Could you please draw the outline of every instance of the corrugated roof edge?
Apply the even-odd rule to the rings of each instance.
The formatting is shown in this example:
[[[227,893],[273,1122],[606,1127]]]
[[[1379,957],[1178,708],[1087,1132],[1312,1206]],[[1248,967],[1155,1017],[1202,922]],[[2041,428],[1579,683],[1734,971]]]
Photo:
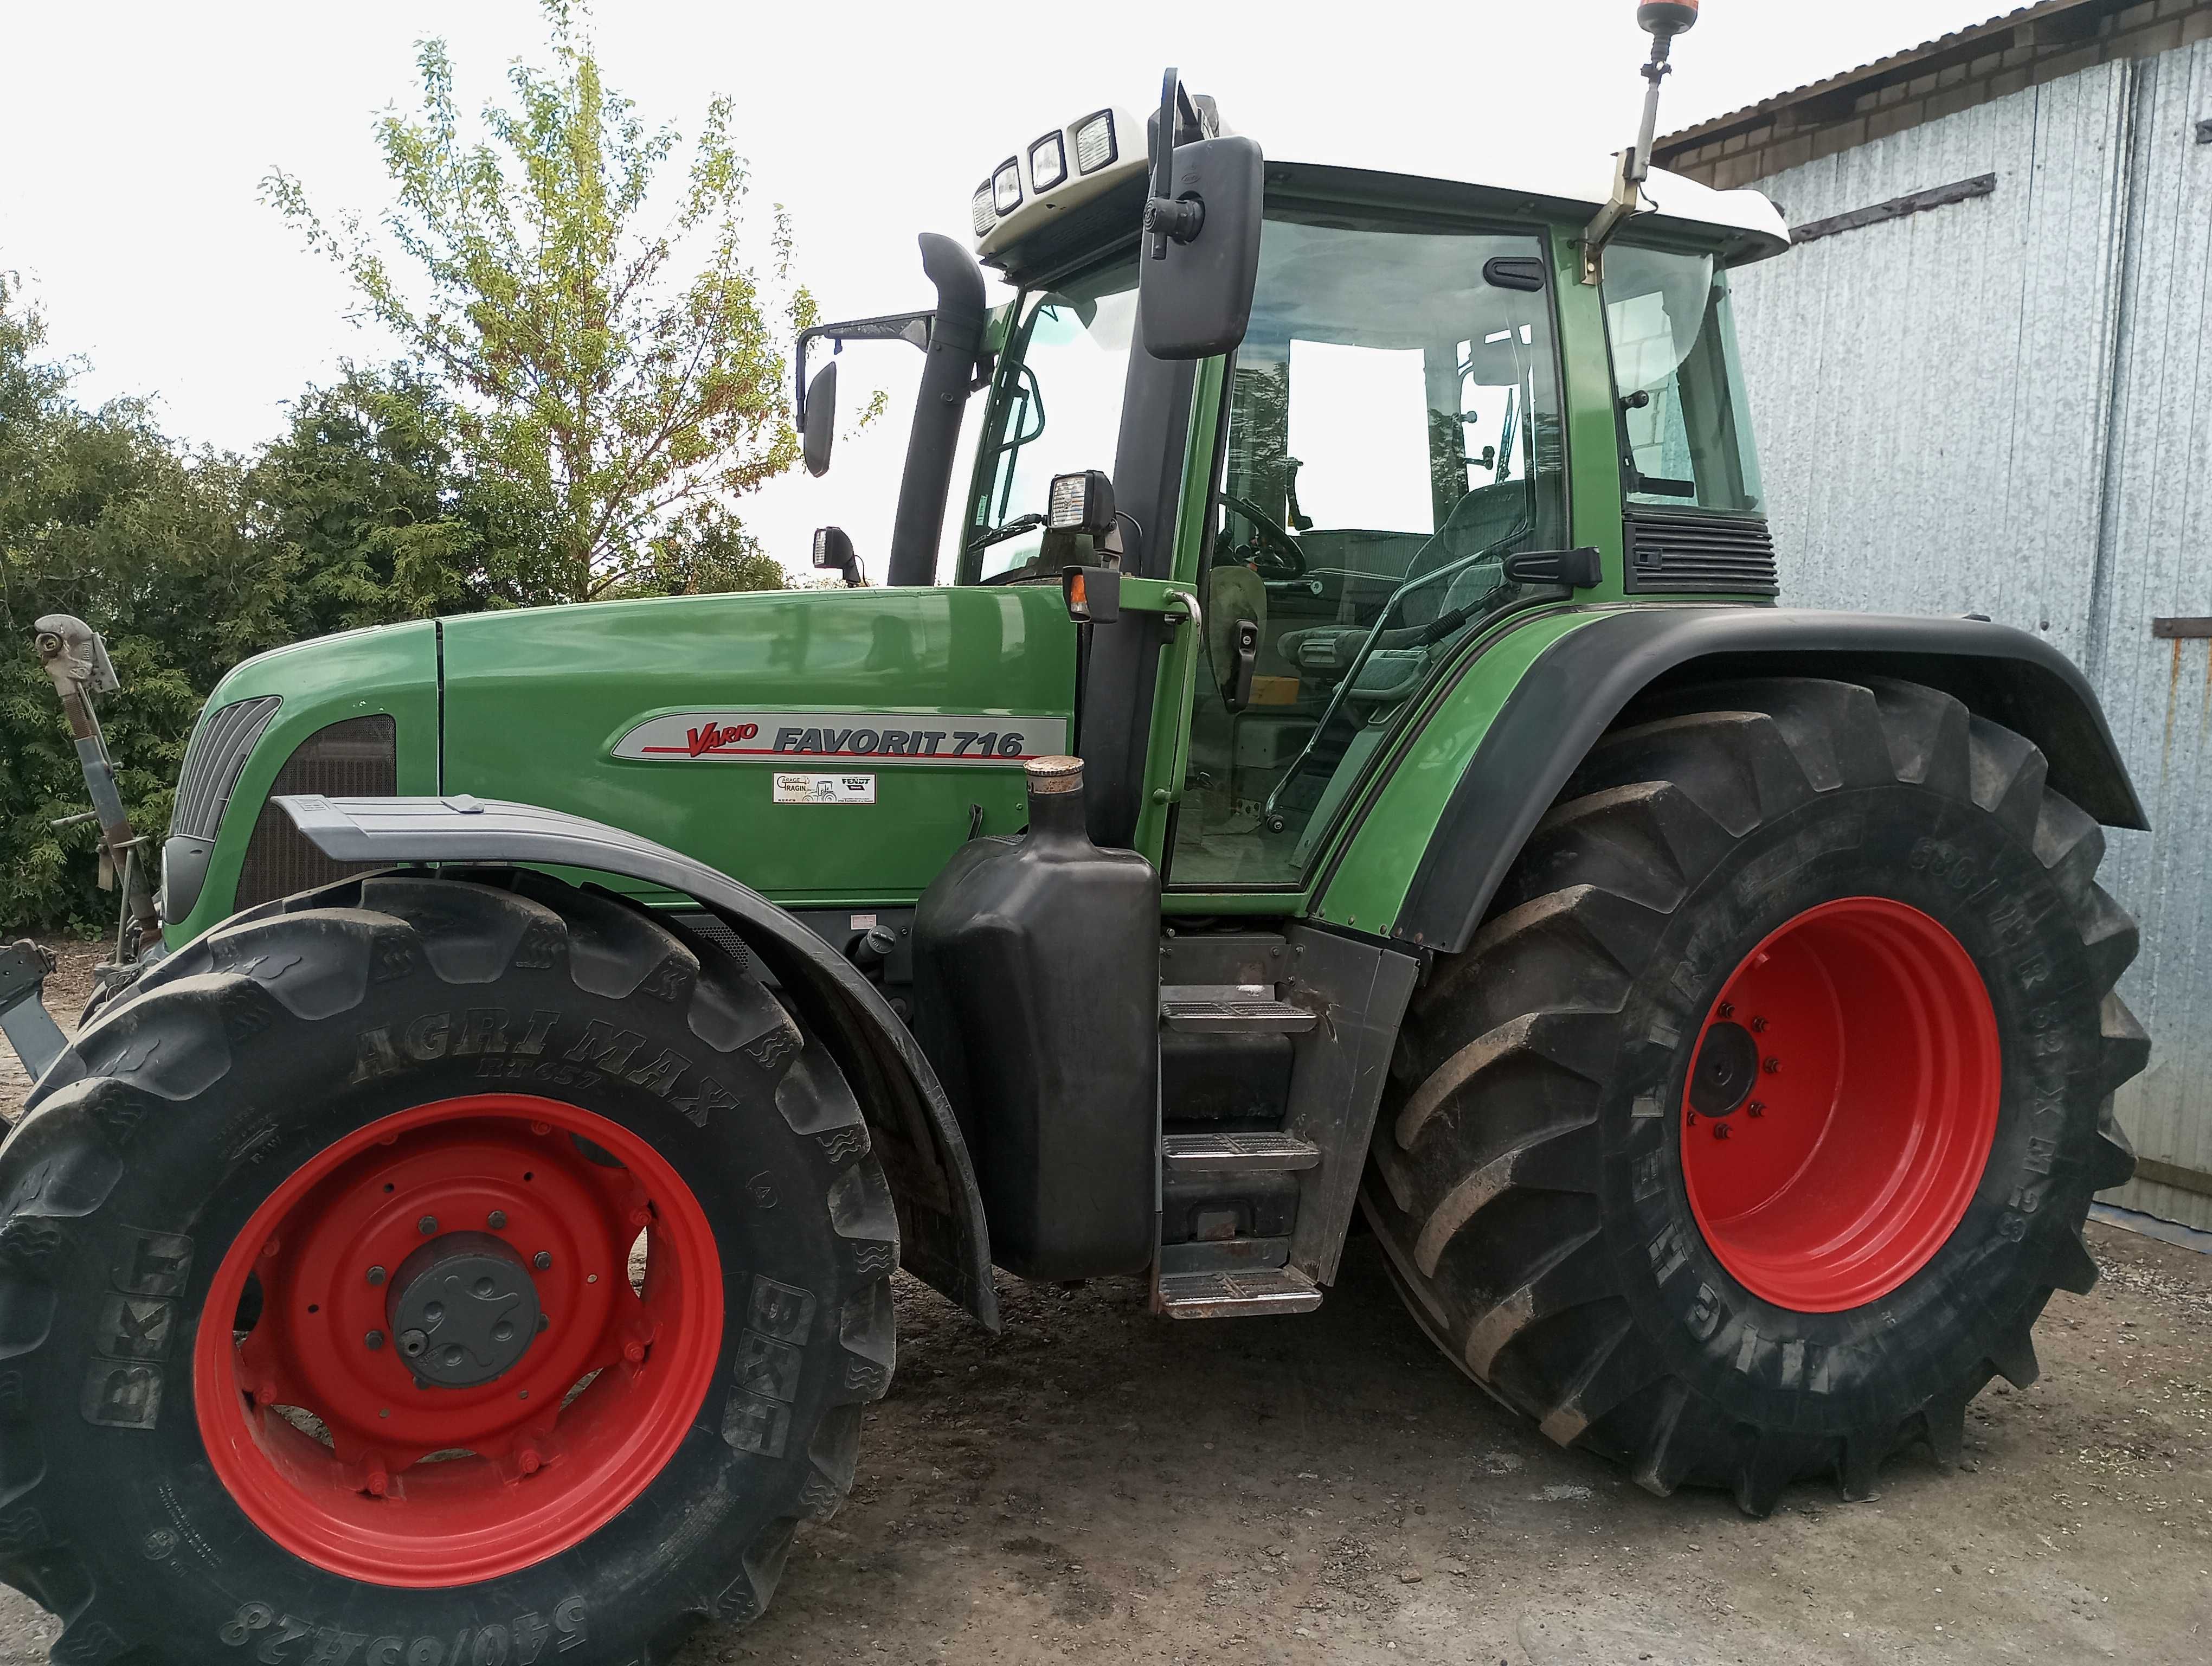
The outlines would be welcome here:
[[[1730,127],[1839,90],[1858,82],[1886,76],[1926,60],[1983,42],[1999,33],[2064,13],[2094,9],[2099,15],[2120,9],[2132,0],[2044,0],[2043,3],[2022,7],[1971,27],[1944,35],[1819,82],[1805,84],[1665,136],[1654,143],[1655,159],[1688,149]]]

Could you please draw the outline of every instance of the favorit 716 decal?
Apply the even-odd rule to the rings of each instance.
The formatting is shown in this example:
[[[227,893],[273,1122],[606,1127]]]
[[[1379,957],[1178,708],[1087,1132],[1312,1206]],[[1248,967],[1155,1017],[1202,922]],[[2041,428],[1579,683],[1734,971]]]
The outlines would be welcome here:
[[[672,714],[645,720],[623,734],[614,748],[614,757],[657,762],[780,760],[797,757],[856,758],[929,764],[1014,763],[1066,751],[1066,724],[1065,718],[999,715],[910,715],[718,711]]]

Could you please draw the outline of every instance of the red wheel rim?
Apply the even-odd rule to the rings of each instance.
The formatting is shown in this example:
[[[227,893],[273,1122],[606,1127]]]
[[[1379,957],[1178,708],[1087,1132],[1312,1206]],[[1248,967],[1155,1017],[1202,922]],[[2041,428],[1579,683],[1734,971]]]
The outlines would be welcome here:
[[[720,1347],[724,1297],[715,1241],[702,1209],[672,1168],[636,1134],[582,1109],[533,1096],[489,1095],[447,1099],[383,1118],[332,1146],[287,1179],[253,1215],[216,1270],[194,1351],[193,1382],[200,1432],[216,1474],[254,1523],[295,1555],[354,1580],[410,1587],[447,1586],[509,1574],[574,1545],[623,1509],[668,1462],[697,1416]],[[423,1386],[392,1334],[397,1271],[421,1250],[461,1232],[499,1240],[518,1257],[546,1322],[504,1372],[478,1385]],[[261,1315],[241,1339],[224,1320],[237,1311],[250,1275],[260,1281]],[[632,1248],[643,1234],[642,1286],[631,1284]]]
[[[1894,1290],[1925,1265],[1955,1229],[1982,1178],[1995,1135],[2002,1073],[1996,1018],[1983,978],[1962,944],[1929,915],[1891,899],[1856,897],[1804,911],[1765,939],[1734,971],[1701,1031],[1682,1107],[1682,1164],[1690,1203],[1706,1242],[1733,1276],[1758,1295],[1788,1309],[1826,1313],[1856,1307]]]

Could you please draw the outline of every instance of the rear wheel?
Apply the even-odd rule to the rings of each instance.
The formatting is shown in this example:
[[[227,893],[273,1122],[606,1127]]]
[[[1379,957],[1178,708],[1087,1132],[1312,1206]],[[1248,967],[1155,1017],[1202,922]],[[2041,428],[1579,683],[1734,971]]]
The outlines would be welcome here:
[[[1954,1461],[1966,1404],[1995,1372],[2023,1385],[2037,1374],[2031,1331],[2053,1287],[2087,1290],[2096,1270],[2079,1233],[2092,1193],[2126,1180],[2133,1158],[2111,1117],[2112,1091],[2144,1065],[2148,1044],[2112,988],[2136,949],[2136,927],[2094,880],[2104,846],[2096,824],[2045,785],[2046,762],[2031,744],[1924,686],[1776,679],[1685,690],[1645,702],[1600,744],[1537,831],[1470,951],[1437,966],[1409,1017],[1362,1199],[1414,1315],[1468,1373],[1553,1437],[1625,1462],[1645,1487],[1720,1486],[1762,1514],[1791,1479],[1833,1472],[1850,1497],[1867,1496],[1883,1459],[1916,1438]]]
[[[198,1661],[251,1643],[263,1658],[437,1664],[659,1659],[698,1618],[751,1619],[772,1592],[798,1517],[834,1511],[852,1478],[862,1406],[889,1383],[896,1225],[857,1103],[831,1061],[760,984],[724,956],[616,899],[528,873],[371,877],[256,911],[181,950],[83,1033],[0,1155],[0,1573],[68,1620],[57,1658]]]

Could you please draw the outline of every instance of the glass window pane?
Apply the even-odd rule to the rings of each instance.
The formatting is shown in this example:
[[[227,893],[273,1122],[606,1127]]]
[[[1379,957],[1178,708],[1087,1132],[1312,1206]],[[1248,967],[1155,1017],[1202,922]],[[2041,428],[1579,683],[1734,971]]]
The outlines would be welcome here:
[[[1563,459],[1548,295],[1499,289],[1483,277],[1490,259],[1541,258],[1534,237],[1305,216],[1275,209],[1265,224],[1254,319],[1236,361],[1223,486],[1202,580],[1207,649],[1192,717],[1191,768],[1176,824],[1168,882],[1182,890],[1296,885],[1353,789],[1412,709],[1416,696],[1474,629],[1529,593],[1503,578],[1503,556],[1521,547],[1553,547],[1565,533]]]
[[[1137,265],[1131,258],[1052,291],[1026,295],[996,382],[975,477],[958,581],[973,583],[1025,571],[1040,554],[1042,530],[1024,519],[1042,516],[1054,475],[1114,467],[1136,309]]]
[[[1616,246],[1606,254],[1604,290],[1617,388],[1622,400],[1621,433],[1626,494],[1631,505],[1751,513],[1763,509],[1758,467],[1746,410],[1724,268],[1711,256]]]

